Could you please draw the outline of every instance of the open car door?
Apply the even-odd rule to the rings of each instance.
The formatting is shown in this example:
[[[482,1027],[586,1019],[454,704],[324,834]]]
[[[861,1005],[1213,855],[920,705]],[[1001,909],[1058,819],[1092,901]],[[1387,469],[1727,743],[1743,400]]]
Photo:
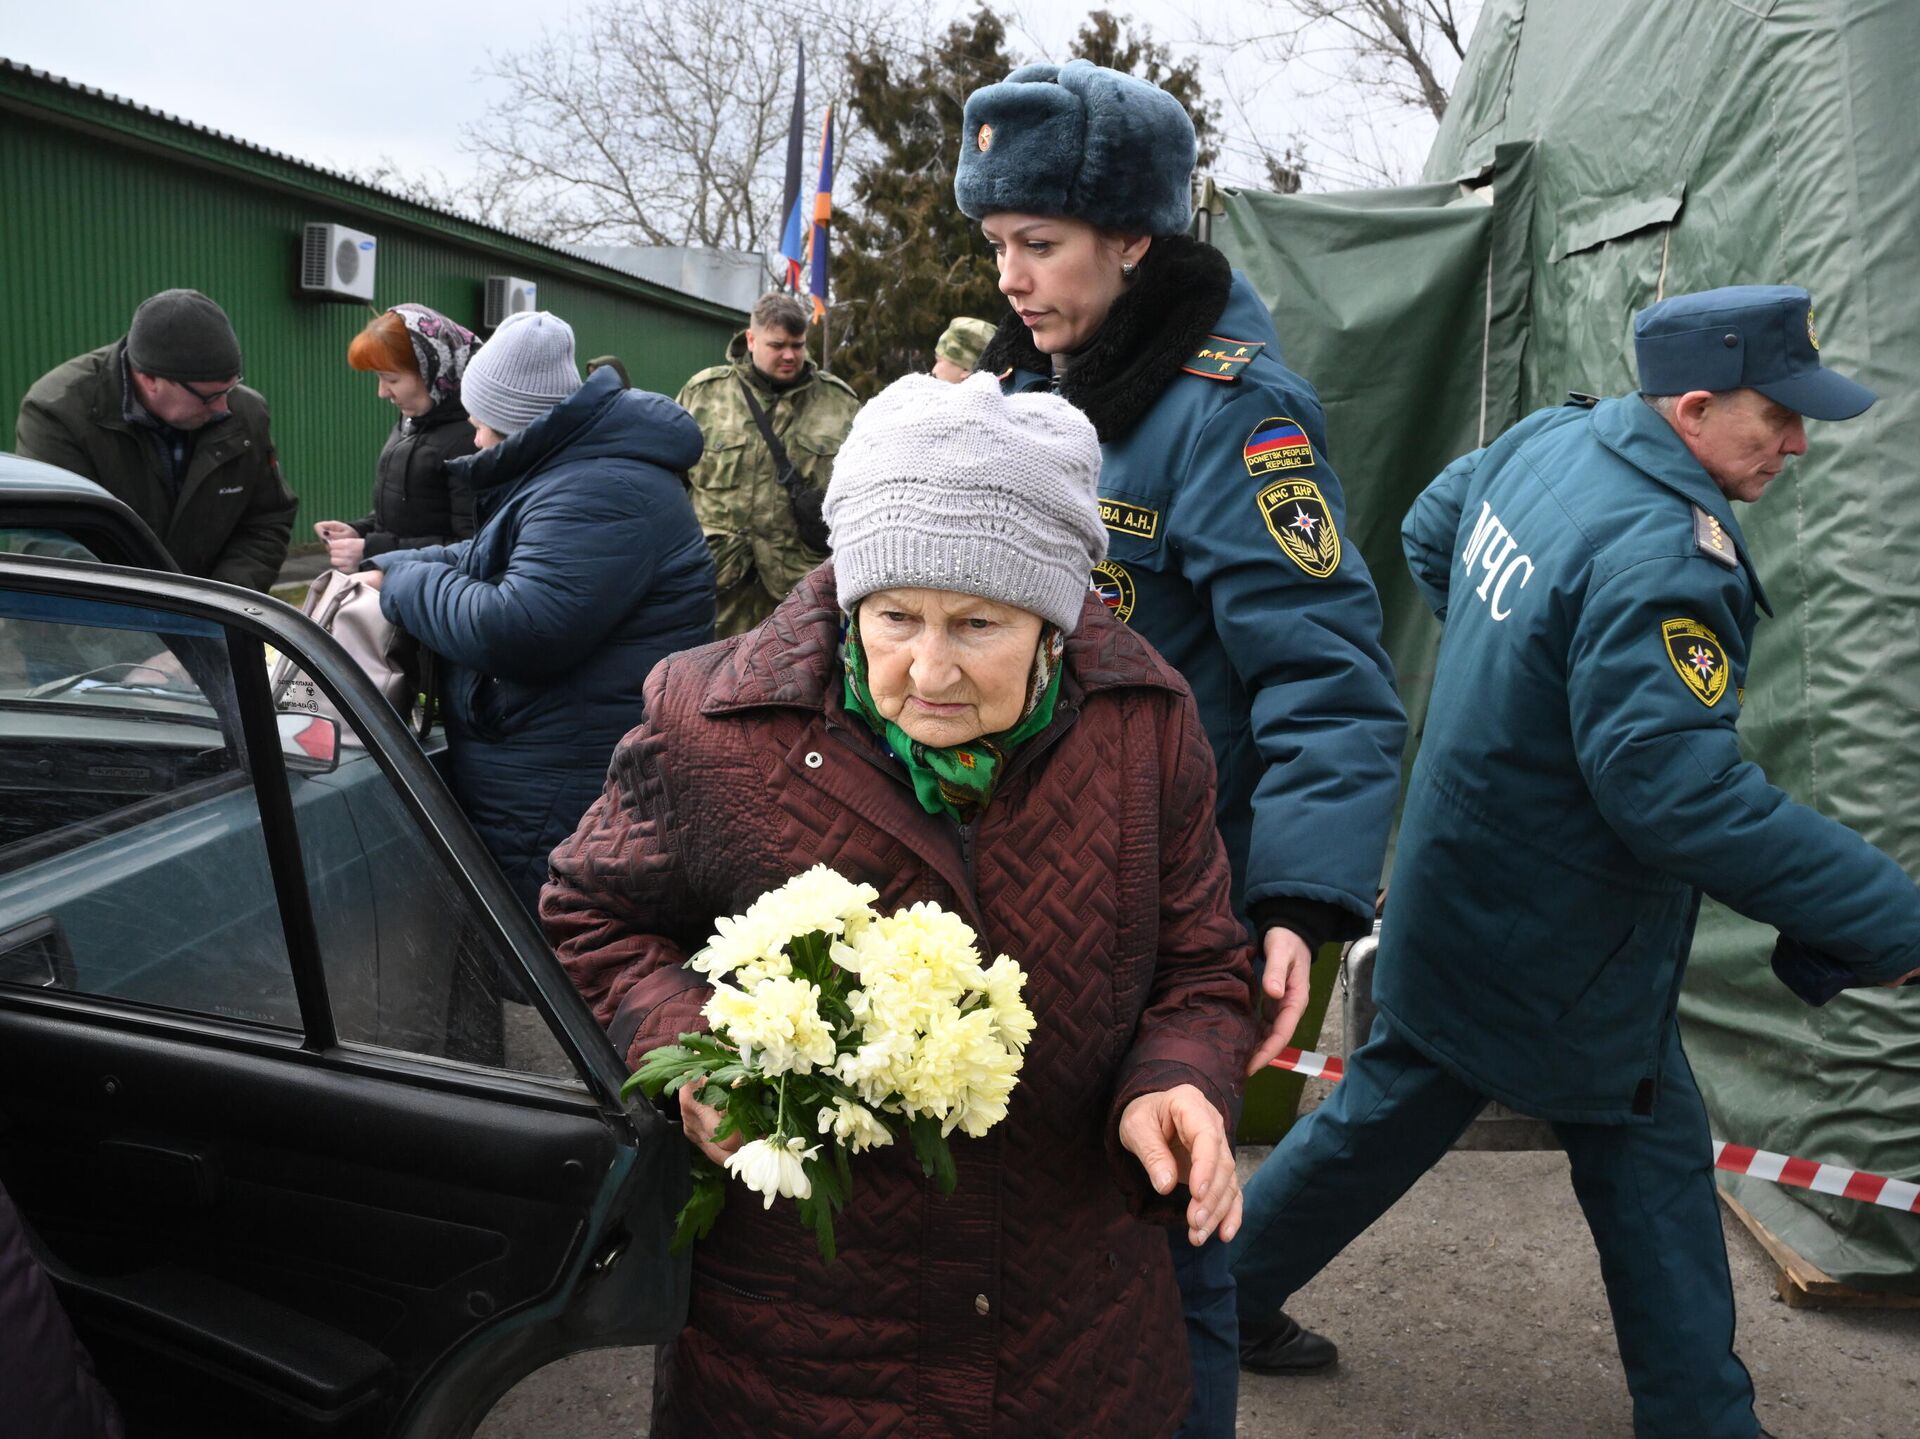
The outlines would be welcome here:
[[[667,1339],[684,1318],[688,1275],[667,1242],[686,1189],[686,1143],[650,1106],[619,1101],[623,1066],[395,714],[330,638],[286,606],[226,585],[44,553],[0,552],[0,1173],[133,1435],[315,1435],[436,1438],[469,1434],[500,1394],[538,1366],[578,1349]],[[282,728],[268,697],[268,646],[295,659],[336,705],[365,748],[339,749],[304,723]],[[52,527],[0,511],[0,537]],[[112,542],[99,530],[68,536],[101,561]]]

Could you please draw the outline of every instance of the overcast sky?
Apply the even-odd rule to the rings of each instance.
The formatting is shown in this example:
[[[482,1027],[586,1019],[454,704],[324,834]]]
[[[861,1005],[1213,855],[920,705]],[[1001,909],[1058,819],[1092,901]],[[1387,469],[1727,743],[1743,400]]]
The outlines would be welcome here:
[[[491,54],[536,36],[542,25],[563,30],[580,6],[569,0],[461,0],[457,7],[339,5],[266,0],[183,4],[175,0],[4,0],[8,14],[0,26],[0,55],[330,168],[369,170],[388,156],[404,171],[437,169],[458,180],[473,168],[460,146],[460,127],[479,118],[500,87],[484,75]],[[1331,155],[1343,142],[1329,132],[1328,107],[1340,99],[1302,100],[1314,77],[1264,74],[1243,56],[1228,61],[1231,85],[1249,104],[1241,123],[1275,136],[1307,135],[1310,154],[1337,172],[1346,167]],[[1010,23],[1015,48],[1062,58],[1090,4],[1004,0],[994,6]],[[1196,34],[1194,0],[1109,0],[1104,7],[1147,23],[1159,37],[1178,44]],[[1433,127],[1410,115],[1375,124],[1380,147],[1406,174],[1415,173]],[[1243,149],[1217,167],[1225,179],[1256,183],[1259,174]],[[939,1],[942,14],[960,14],[972,5]],[[1210,88],[1220,93],[1229,81],[1214,77]]]

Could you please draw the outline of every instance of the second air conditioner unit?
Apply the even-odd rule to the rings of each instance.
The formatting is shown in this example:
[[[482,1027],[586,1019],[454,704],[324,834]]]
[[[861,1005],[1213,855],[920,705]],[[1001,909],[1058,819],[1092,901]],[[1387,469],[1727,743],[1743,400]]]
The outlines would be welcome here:
[[[304,226],[300,279],[300,289],[303,293],[347,300],[371,301],[374,295],[377,242],[373,236],[341,225],[329,223],[310,223]]]
[[[510,276],[488,276],[485,281],[483,327],[490,330],[496,327],[510,315],[537,309],[537,286],[535,282]]]

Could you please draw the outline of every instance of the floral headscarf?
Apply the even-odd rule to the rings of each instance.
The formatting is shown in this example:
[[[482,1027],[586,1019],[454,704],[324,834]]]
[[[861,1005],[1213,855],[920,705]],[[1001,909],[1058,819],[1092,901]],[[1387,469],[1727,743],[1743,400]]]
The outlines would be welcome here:
[[[405,303],[391,307],[391,312],[399,316],[408,331],[418,371],[432,400],[430,415],[460,404],[460,381],[478,343],[473,333],[453,320],[424,305]]]

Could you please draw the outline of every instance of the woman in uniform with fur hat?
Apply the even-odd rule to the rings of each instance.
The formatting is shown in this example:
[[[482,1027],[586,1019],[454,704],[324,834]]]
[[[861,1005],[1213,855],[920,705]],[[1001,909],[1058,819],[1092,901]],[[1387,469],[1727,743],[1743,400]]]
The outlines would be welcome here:
[[[1398,787],[1404,718],[1380,638],[1380,607],[1368,569],[1345,533],[1343,495],[1327,457],[1322,410],[1312,387],[1285,367],[1267,308],[1218,251],[1189,237],[1196,142],[1191,120],[1173,96],[1132,76],[1080,62],[1026,66],[967,99],[955,196],[993,250],[1010,308],[979,362],[1011,391],[1053,390],[1091,419],[1101,442],[1100,510],[1110,546],[1092,581],[1113,614],[1142,633],[1191,684],[1218,766],[1218,818],[1233,872],[1235,903],[1256,938],[1274,1016],[1249,1064],[1252,1073],[1278,1054],[1306,1006],[1308,963],[1321,944],[1367,933]],[[1173,1235],[1196,1383],[1188,1439],[1233,1434],[1239,1359],[1262,1373],[1307,1373],[1333,1364],[1334,1346],[1285,1317],[1257,1333],[1237,1336],[1232,1279],[1221,1244],[1197,1252]]]

